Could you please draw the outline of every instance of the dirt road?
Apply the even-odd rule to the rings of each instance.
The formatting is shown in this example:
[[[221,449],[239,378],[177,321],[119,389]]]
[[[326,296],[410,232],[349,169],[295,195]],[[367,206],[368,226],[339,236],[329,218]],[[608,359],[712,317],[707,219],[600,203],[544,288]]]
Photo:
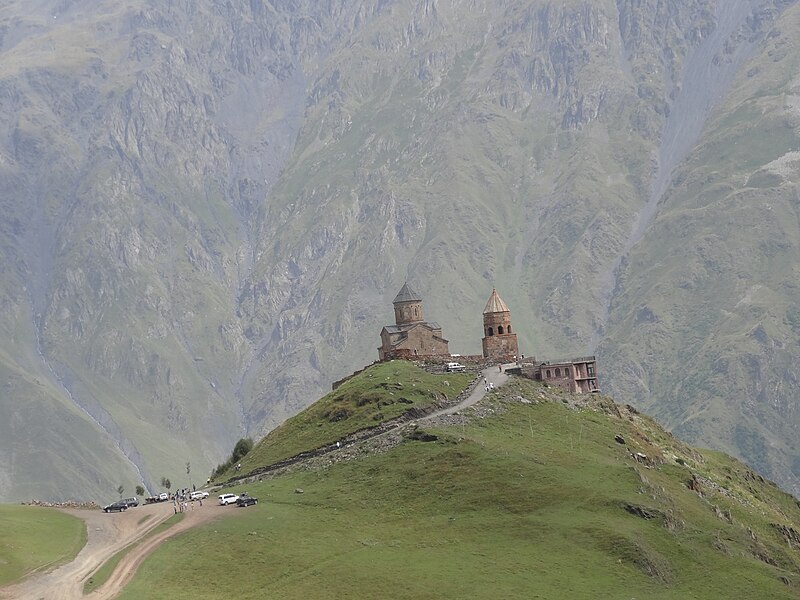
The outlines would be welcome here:
[[[419,420],[431,420],[440,416],[454,414],[466,408],[475,404],[483,398],[488,393],[484,383],[491,384],[496,388],[506,383],[509,377],[506,373],[504,369],[515,366],[514,362],[502,365],[502,369],[494,366],[485,369],[481,372],[482,376],[482,380],[468,397],[458,404],[454,406],[434,412]]]
[[[206,501],[201,508],[196,502],[193,510],[188,510],[183,520],[164,531],[148,537],[133,547],[123,558],[105,584],[88,596],[83,596],[83,587],[94,572],[106,561],[128,545],[140,540],[175,513],[171,503],[161,503],[132,508],[125,512],[106,514],[99,510],[67,509],[63,511],[85,521],[88,535],[87,543],[73,561],[47,573],[36,574],[21,582],[0,590],[0,598],[7,600],[82,600],[86,598],[93,600],[107,600],[116,596],[131,578],[142,561],[165,540],[192,527],[209,521],[228,511],[234,511],[236,507],[222,507],[213,502]]]

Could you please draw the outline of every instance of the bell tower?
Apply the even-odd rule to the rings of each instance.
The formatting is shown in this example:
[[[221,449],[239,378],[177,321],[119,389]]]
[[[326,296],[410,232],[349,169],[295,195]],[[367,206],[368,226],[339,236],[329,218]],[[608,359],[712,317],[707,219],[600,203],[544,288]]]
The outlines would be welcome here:
[[[396,325],[405,325],[413,323],[424,322],[422,306],[422,299],[406,282],[393,301]]]
[[[482,340],[483,357],[493,359],[511,359],[519,355],[517,336],[512,331],[510,310],[494,288],[483,312],[483,320],[484,336]]]

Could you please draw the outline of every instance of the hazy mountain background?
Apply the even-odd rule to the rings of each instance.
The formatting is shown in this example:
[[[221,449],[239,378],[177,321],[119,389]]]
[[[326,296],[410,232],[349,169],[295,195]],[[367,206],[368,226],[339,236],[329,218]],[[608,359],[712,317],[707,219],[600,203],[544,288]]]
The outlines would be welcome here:
[[[800,283],[800,2],[785,0],[328,0],[0,0],[0,456],[0,499],[113,497],[117,485],[155,487],[164,475],[176,485],[203,481],[243,434],[258,437],[329,389],[329,383],[376,359],[380,327],[393,321],[391,301],[405,280],[423,295],[427,317],[440,323],[454,353],[480,353],[481,310],[494,285],[508,304],[524,353],[544,358],[598,353],[602,389],[645,410],[688,441],[732,452],[795,494],[800,493]]]

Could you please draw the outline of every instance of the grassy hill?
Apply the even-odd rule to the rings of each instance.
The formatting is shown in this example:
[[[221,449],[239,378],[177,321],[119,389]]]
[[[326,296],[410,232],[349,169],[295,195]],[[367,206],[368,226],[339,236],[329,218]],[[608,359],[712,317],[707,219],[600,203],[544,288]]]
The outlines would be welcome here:
[[[572,396],[527,380],[513,379],[462,415],[443,417],[386,436],[378,451],[344,454],[349,459],[337,461],[334,453],[322,468],[304,469],[238,487],[262,500],[255,508],[230,509],[230,517],[172,540],[149,558],[120,598],[172,598],[179,594],[207,598],[616,598],[796,598],[800,590],[800,503],[736,460],[720,453],[696,450],[676,440],[649,418],[600,396]],[[260,442],[248,457],[251,468],[302,448],[308,450],[333,437],[309,435],[300,443],[301,432],[329,430],[331,406],[385,393],[387,364],[369,369]],[[391,383],[413,390],[412,381],[391,377]]]
[[[290,457],[334,443],[351,434],[371,428],[415,410],[423,410],[453,399],[461,393],[474,376],[466,373],[449,373],[444,377],[431,374],[407,361],[392,361],[378,364],[355,376],[308,408],[277,427],[242,460],[240,473],[246,473]],[[229,472],[220,476],[221,481],[235,473]]]
[[[52,568],[60,563],[72,560],[86,543],[87,536],[84,524],[80,519],[57,511],[27,506],[0,506],[0,531],[2,531],[2,544],[0,544],[0,587],[10,584],[34,570],[42,568]]]

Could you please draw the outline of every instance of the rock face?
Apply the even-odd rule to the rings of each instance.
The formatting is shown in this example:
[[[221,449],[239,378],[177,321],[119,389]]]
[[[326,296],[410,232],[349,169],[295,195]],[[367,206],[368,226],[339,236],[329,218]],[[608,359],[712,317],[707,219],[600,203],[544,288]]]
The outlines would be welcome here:
[[[730,450],[796,493],[800,488],[797,388],[800,318],[797,301],[800,86],[793,37],[800,28],[800,6],[782,0],[593,2],[392,0],[273,3],[206,0],[170,2],[12,2],[0,14],[0,406],[1,500],[112,497],[117,485],[155,487],[164,475],[180,486],[203,480],[242,435],[258,436],[316,398],[332,381],[372,360],[395,292],[406,279],[419,290],[449,336],[451,351],[475,355],[481,341],[481,305],[495,283],[514,309],[515,330],[524,354],[559,355],[598,350],[604,390],[649,411],[689,440]]]

